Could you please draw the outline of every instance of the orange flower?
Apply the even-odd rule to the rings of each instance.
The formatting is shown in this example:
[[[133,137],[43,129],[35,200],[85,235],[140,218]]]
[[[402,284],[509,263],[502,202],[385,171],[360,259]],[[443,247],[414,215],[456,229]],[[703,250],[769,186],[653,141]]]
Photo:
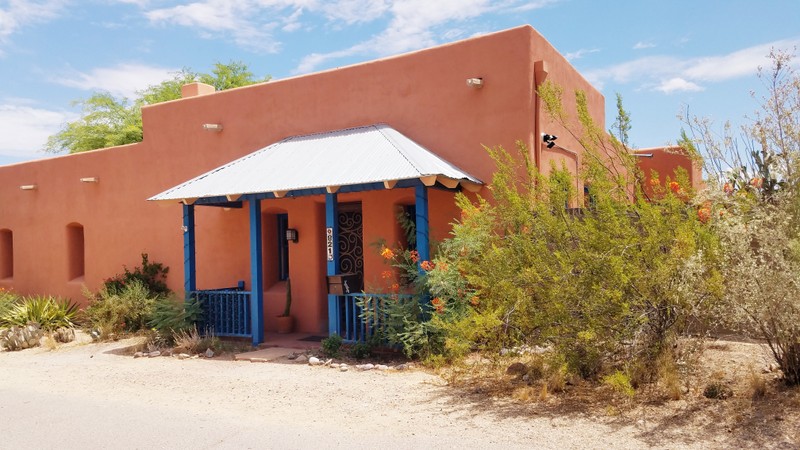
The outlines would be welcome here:
[[[412,263],[416,263],[419,259],[419,255],[417,251],[416,250],[412,250],[409,254],[409,257],[412,262]]]
[[[749,184],[753,187],[757,189],[760,189],[763,185],[763,178],[754,178],[750,180]]]
[[[660,180],[657,178],[652,178],[649,180],[649,184],[654,187],[660,185]]]
[[[435,268],[435,264],[433,262],[426,260],[427,261],[422,261],[422,263],[420,265],[422,269],[426,271],[430,271],[434,269]]]
[[[381,275],[383,279],[388,279],[392,278],[393,274],[392,271],[388,270],[384,270]]]
[[[705,223],[704,224],[708,222],[711,216],[711,211],[708,207],[704,207],[697,210],[698,219],[699,219],[701,223]]]
[[[398,283],[395,283],[391,285],[391,290],[396,293],[400,291],[399,290],[400,287]]]
[[[671,183],[670,181],[669,187],[672,192],[676,194],[680,192],[681,188],[680,184],[678,182],[672,181]]]
[[[443,314],[444,312],[444,306],[442,305],[436,306],[436,312],[439,314]]]
[[[479,298],[478,296],[474,296],[470,299],[470,303],[474,306],[477,306],[479,303]]]
[[[733,186],[730,184],[732,183],[725,183],[723,186],[723,191],[724,193],[729,195],[733,193]]]
[[[436,297],[431,300],[432,305],[436,306],[440,306],[442,304],[442,300],[438,297]]]
[[[442,271],[447,271],[448,269],[448,265],[445,263],[443,262],[439,264],[439,269]]]
[[[394,252],[389,248],[384,246],[380,254],[382,257],[388,260],[393,259],[395,256]]]

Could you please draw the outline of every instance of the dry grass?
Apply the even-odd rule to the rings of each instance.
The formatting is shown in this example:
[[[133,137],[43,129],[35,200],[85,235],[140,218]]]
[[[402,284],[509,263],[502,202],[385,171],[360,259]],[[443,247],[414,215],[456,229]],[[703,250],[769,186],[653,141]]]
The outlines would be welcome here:
[[[683,342],[676,348],[678,364],[666,361],[660,362],[655,382],[639,385],[632,401],[611,387],[570,378],[562,371],[548,365],[545,358],[541,378],[505,374],[507,369],[513,362],[522,362],[533,368],[536,364],[530,355],[511,358],[473,356],[460,366],[447,368],[443,375],[451,385],[463,390],[464,395],[495,401],[509,400],[532,409],[532,414],[551,414],[555,417],[564,417],[577,413],[620,424],[647,423],[643,433],[656,445],[705,442],[713,437],[716,447],[751,448],[800,448],[800,388],[788,388],[783,383],[779,372],[768,372],[770,361],[762,345],[757,343],[729,341],[707,341],[703,342]],[[716,398],[708,398],[703,394],[710,385],[718,391]]]

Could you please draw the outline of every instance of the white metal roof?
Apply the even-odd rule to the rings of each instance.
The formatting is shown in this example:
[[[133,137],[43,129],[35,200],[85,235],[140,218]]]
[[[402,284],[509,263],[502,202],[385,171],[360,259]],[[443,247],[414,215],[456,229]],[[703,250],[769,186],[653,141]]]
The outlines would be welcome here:
[[[223,196],[233,199],[245,194],[273,192],[279,198],[289,191],[319,188],[326,188],[328,192],[336,192],[340,187],[369,183],[382,182],[390,189],[399,180],[421,179],[428,187],[438,181],[451,189],[459,185],[474,191],[481,182],[385,124],[368,126],[288,138],[233,161],[152,197],[148,200],[179,200],[191,202],[199,198]]]

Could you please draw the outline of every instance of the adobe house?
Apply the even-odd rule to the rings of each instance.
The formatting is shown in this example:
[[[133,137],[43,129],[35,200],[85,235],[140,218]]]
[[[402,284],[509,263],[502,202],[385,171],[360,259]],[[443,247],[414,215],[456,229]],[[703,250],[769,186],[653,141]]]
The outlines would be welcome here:
[[[534,90],[548,78],[568,91],[584,90],[595,122],[604,126],[604,98],[540,35],[528,25],[446,45],[356,65],[219,92],[199,83],[184,86],[182,99],[143,108],[144,140],[140,143],[0,167],[0,286],[23,294],[46,293],[84,302],[81,287],[98,290],[104,279],[140,263],[141,252],[171,268],[168,286],[179,294],[201,295],[218,316],[218,335],[250,336],[254,344],[261,343],[283,309],[287,278],[291,277],[296,330],[311,333],[338,333],[355,340],[353,300],[363,288],[377,285],[386,266],[370,244],[382,240],[392,244],[404,239],[395,214],[402,207],[416,218],[418,249],[426,260],[429,239],[445,239],[458,212],[453,201],[455,191],[481,191],[492,175],[493,163],[481,144],[513,148],[516,140],[524,141],[539,168],[554,163],[575,169],[581,157],[578,143],[544,115]],[[334,285],[329,294],[328,275],[356,274]],[[542,133],[561,136],[551,149],[542,142]],[[660,168],[659,152],[647,164]],[[237,286],[241,279],[245,289],[218,289]],[[576,107],[566,95],[568,112]]]

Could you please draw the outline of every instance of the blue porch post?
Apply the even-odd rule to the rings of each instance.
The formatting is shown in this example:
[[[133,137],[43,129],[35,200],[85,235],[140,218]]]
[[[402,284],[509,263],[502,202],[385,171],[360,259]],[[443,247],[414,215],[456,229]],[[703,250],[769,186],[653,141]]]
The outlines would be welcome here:
[[[195,224],[194,205],[183,204],[183,233],[184,255],[184,285],[185,295],[188,300],[191,291],[196,291],[196,262],[195,239]]]
[[[336,275],[339,269],[338,220],[338,199],[337,194],[333,194],[327,193],[325,199],[326,221],[326,241],[327,275]],[[340,334],[340,321],[337,295],[328,294],[329,335]]]
[[[428,191],[426,186],[422,184],[418,184],[415,188],[416,229],[416,238],[417,250],[420,262],[430,260],[429,225]]]
[[[417,251],[419,255],[418,270],[421,275],[425,273],[421,266],[421,261],[430,261],[429,220],[429,213],[428,194],[427,187],[420,183],[415,188],[416,229],[416,241]],[[426,311],[426,305],[430,297],[426,294],[420,296],[419,300],[423,307],[423,311]]]
[[[251,302],[250,306],[251,320],[252,344],[256,346],[264,341],[263,297],[263,282],[262,237],[261,201],[253,196],[248,199],[249,207],[250,235],[251,290]]]

